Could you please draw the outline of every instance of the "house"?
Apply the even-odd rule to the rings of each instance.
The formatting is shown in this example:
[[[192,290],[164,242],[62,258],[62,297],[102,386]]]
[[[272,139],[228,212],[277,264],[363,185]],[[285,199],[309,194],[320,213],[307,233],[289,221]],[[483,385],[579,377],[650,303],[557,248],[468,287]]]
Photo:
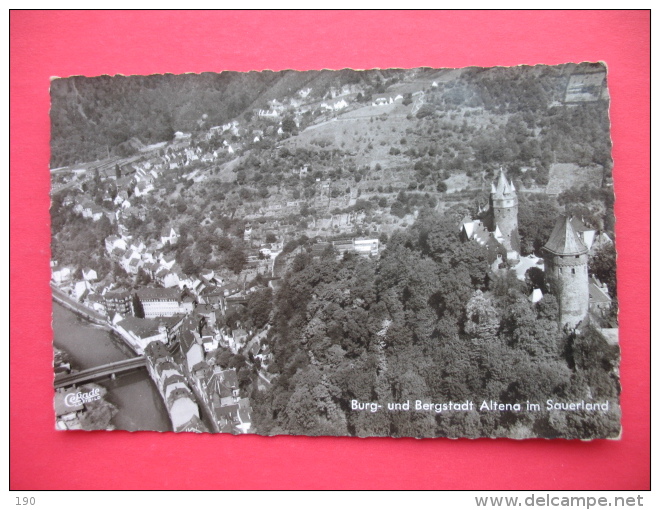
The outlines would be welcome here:
[[[183,313],[187,313],[192,312],[195,306],[195,298],[189,295],[186,295],[181,301],[181,309]]]
[[[214,395],[212,402],[212,406],[215,418],[222,432],[243,433],[247,433],[251,426],[251,409],[249,399],[241,399],[238,403],[229,405],[220,405],[219,399]]]
[[[163,267],[157,271],[155,275],[155,279],[166,288],[178,287],[179,283],[179,279],[178,275],[174,272],[170,271]]]
[[[133,261],[141,263],[141,258],[139,253],[134,250],[129,248],[124,254],[120,262],[120,264],[123,268],[126,271],[130,274],[132,270],[135,275],[137,272],[137,268],[134,263],[132,267],[131,264]],[[133,267],[133,269],[130,268]]]
[[[141,181],[134,187],[134,193],[136,197],[140,197],[146,195],[150,192],[154,190],[154,186],[151,182]]]
[[[114,248],[110,254],[110,258],[113,260],[121,263],[122,259],[124,258],[126,254],[126,250],[116,247],[118,248]]]
[[[102,207],[98,205],[94,204],[89,209],[85,209],[83,212],[83,216],[88,218],[90,218],[95,222],[100,220],[104,215],[104,211]],[[85,211],[89,211],[89,214],[87,216],[85,215]]]
[[[379,239],[355,239],[353,242],[353,251],[359,255],[368,256],[377,256],[379,252]]]
[[[185,317],[184,315],[174,315],[170,317],[160,317],[158,321],[160,325],[164,326],[167,334],[167,338],[170,343],[178,337]]]
[[[202,335],[202,343],[205,353],[207,353],[218,349],[219,345],[218,338],[214,335],[210,334]]]
[[[63,267],[56,269],[52,270],[51,274],[51,278],[56,284],[61,285],[70,282],[73,274],[73,269],[70,267]]]
[[[93,281],[98,279],[98,277],[97,273],[94,269],[88,268],[84,268],[82,271],[83,277],[85,281]]]
[[[199,318],[204,320],[209,327],[214,328],[217,320],[216,313],[216,309],[212,305],[208,304],[196,304],[194,308],[194,315]]]
[[[214,270],[208,269],[202,269],[200,273],[201,277],[207,280],[211,280],[214,278],[215,274]]]
[[[172,392],[177,389],[183,389],[190,390],[190,389],[184,376],[179,373],[174,373],[176,374],[167,375],[162,379],[161,384],[161,392],[164,398],[165,399],[169,398]]]
[[[132,313],[132,296],[126,289],[116,289],[111,291],[106,291],[103,295],[105,309],[108,317],[112,317],[116,314],[126,315]]]
[[[82,302],[85,298],[89,292],[91,288],[90,284],[86,281],[79,281],[74,284],[73,291],[73,296],[77,301]]]
[[[604,318],[610,310],[612,302],[607,285],[599,281],[596,277],[590,276],[589,279],[589,311],[593,314]]]
[[[105,239],[105,245],[106,251],[110,254],[117,248],[119,248],[126,251],[127,247],[125,240],[115,235],[111,235]]]
[[[174,361],[172,356],[163,343],[159,341],[155,341],[150,343],[145,347],[144,354],[147,361],[147,366],[152,367],[153,371],[157,365],[163,362],[172,362]]]
[[[217,288],[217,291],[221,293],[225,297],[235,294],[241,290],[241,286],[235,283],[231,283]]]
[[[176,260],[175,255],[171,254],[167,255],[160,258],[160,264],[167,269],[172,269],[172,267],[176,264]]]
[[[238,405],[238,412],[236,417],[238,423],[234,426],[242,433],[248,433],[251,427],[251,415],[252,411],[249,398],[244,398],[239,400]]]
[[[105,314],[105,310],[104,297],[97,293],[91,293],[87,295],[87,304],[95,311],[103,315]]]
[[[165,343],[167,342],[167,333],[165,327],[152,319],[143,319],[129,316],[116,324],[117,329],[122,335],[131,345],[138,354],[142,355],[145,349],[151,342],[158,341]]]
[[[178,131],[176,133],[175,131],[174,140],[177,141],[184,140],[188,140],[192,137],[191,133],[186,133]]]
[[[185,357],[187,366],[189,371],[192,371],[194,367],[205,359],[204,354],[204,350],[201,344],[201,338],[199,334],[196,330],[197,323],[190,318],[185,319],[181,328],[180,341],[180,348],[181,354]]]
[[[183,377],[179,365],[171,361],[164,361],[155,365],[155,380],[162,395],[166,395],[166,387],[165,383],[169,380],[170,384],[174,380],[171,378]],[[188,389],[187,383],[179,387],[182,387]]]
[[[178,242],[179,234],[174,227],[164,227],[161,232],[161,240],[162,244],[169,244],[173,245]]]
[[[177,430],[177,432],[190,432],[199,433],[208,432],[207,428],[201,420],[201,419],[196,416],[193,416],[190,421],[185,424],[181,425]]]
[[[157,262],[146,262],[142,267],[143,271],[145,271],[152,279],[155,278],[155,273],[159,270],[160,266]]]
[[[248,334],[245,330],[241,329],[236,329],[231,331],[231,333],[223,333],[223,339],[228,345],[230,349],[234,354],[238,354],[239,350],[244,346],[248,338]]]
[[[133,258],[128,260],[124,267],[127,273],[135,275],[137,274],[142,265],[142,263],[141,259],[137,258]]]
[[[186,389],[178,388],[170,393],[166,401],[166,404],[173,427],[176,432],[180,431],[184,427],[195,417],[199,419],[199,409],[190,391]]]

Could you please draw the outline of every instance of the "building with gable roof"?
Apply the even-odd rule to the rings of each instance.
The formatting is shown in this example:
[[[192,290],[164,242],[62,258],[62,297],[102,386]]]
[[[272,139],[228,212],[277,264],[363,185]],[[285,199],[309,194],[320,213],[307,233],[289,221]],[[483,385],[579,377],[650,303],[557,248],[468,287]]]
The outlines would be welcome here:
[[[167,343],[167,331],[165,326],[156,321],[149,319],[144,319],[130,316],[116,323],[116,327],[118,331],[131,345],[138,354],[142,355],[146,347],[153,341],[158,341],[163,343]]]
[[[145,318],[149,319],[155,317],[169,317],[176,314],[185,313],[181,306],[181,291],[177,288],[161,288],[145,287],[137,290],[137,295],[143,307]]]

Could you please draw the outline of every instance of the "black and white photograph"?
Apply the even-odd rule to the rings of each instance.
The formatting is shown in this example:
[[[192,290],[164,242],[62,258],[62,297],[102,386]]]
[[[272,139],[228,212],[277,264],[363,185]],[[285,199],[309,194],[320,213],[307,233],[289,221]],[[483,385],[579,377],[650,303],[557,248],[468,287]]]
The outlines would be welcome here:
[[[618,439],[621,434],[616,247],[607,67],[602,61],[545,66],[238,72],[52,78],[51,83],[51,283],[53,307],[54,427],[58,430],[111,430],[278,435],[388,437]]]

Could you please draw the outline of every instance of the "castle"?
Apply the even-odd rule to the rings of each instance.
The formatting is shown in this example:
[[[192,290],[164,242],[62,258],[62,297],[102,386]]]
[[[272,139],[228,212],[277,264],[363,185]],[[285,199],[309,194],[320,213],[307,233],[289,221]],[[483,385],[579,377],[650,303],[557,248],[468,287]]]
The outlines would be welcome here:
[[[558,220],[546,244],[542,249],[544,256],[546,280],[559,305],[559,323],[563,326],[576,327],[588,316],[589,306],[588,249],[576,230],[570,218],[562,216]],[[461,229],[461,237],[465,240],[473,240],[483,245],[494,254],[492,269],[497,270],[502,260],[497,251],[505,249],[509,260],[519,259],[520,241],[518,231],[518,199],[514,183],[508,180],[502,170],[497,180],[491,187],[488,216],[483,220],[464,220]]]

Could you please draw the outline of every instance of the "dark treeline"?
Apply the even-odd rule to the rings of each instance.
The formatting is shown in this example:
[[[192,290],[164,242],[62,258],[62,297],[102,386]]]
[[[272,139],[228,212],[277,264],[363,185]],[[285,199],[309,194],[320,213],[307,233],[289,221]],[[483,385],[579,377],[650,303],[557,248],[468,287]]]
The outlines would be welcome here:
[[[594,330],[587,329],[579,336],[567,335],[557,328],[557,301],[550,293],[535,305],[527,297],[543,276],[533,272],[525,283],[514,276],[487,276],[487,252],[477,244],[457,242],[456,219],[426,213],[406,233],[394,233],[379,261],[346,255],[338,260],[330,250],[318,260],[303,252],[297,255],[275,299],[270,336],[274,359],[268,371],[279,374],[270,390],[253,392],[256,425],[262,434],[435,436],[590,437],[616,436],[618,429],[618,381],[613,373],[619,356]],[[516,412],[372,412],[350,410],[352,400],[381,403],[411,401],[441,402],[473,400],[478,407],[482,400],[513,403],[557,401],[609,400],[614,411],[602,414],[578,412],[560,414]]]

